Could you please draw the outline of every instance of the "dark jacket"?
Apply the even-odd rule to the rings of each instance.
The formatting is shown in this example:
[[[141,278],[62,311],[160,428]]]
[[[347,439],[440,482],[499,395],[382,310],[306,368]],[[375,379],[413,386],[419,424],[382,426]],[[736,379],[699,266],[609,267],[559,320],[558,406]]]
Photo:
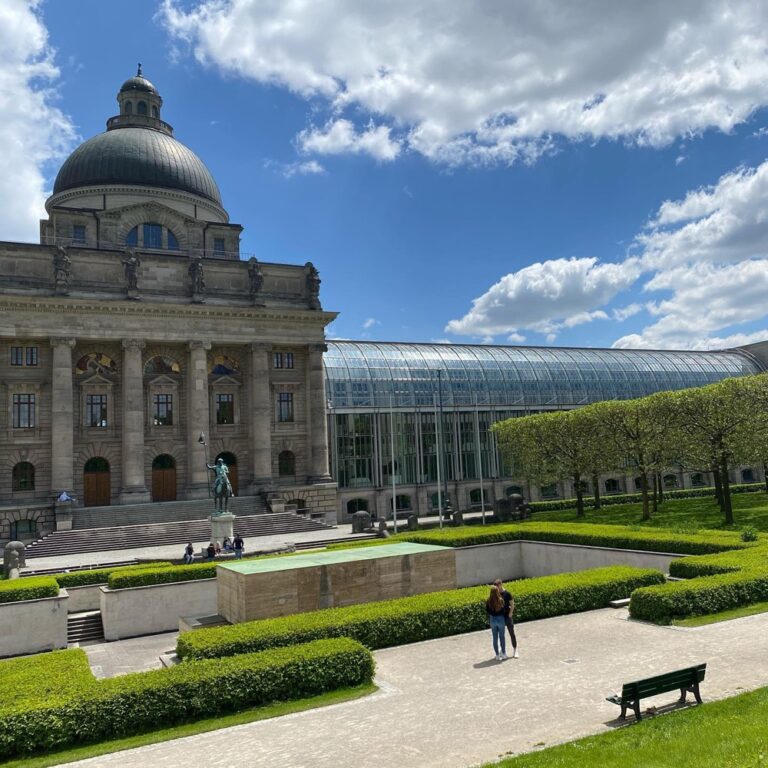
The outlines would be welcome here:
[[[236,536],[233,541],[232,543],[235,550],[244,548],[244,542],[241,536]]]

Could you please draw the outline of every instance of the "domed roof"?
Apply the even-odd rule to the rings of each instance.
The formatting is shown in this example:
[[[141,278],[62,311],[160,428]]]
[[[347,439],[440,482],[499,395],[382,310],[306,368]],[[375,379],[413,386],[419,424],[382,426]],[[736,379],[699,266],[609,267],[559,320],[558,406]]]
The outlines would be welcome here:
[[[140,75],[137,75],[130,78],[124,82],[120,89],[120,92],[131,91],[140,91],[147,92],[159,95],[159,93],[155,86],[147,79]]]
[[[207,198],[221,206],[221,196],[217,185],[212,175],[195,153],[165,132],[144,127],[123,127],[100,134],[86,141],[76,149],[63,164],[56,178],[53,190],[54,194],[80,187],[109,184],[141,185],[181,190]]]

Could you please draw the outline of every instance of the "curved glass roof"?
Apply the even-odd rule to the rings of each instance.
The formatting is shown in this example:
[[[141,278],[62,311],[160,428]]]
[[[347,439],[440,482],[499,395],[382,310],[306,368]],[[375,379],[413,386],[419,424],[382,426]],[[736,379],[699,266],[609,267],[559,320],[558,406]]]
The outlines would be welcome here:
[[[700,386],[730,377],[760,373],[762,368],[747,355],[736,351],[709,352],[428,344],[333,341],[324,356],[327,395],[333,408],[387,408],[391,403],[400,408],[431,406],[440,391],[443,406],[488,406],[549,408],[572,407],[602,400],[635,398],[661,391]]]

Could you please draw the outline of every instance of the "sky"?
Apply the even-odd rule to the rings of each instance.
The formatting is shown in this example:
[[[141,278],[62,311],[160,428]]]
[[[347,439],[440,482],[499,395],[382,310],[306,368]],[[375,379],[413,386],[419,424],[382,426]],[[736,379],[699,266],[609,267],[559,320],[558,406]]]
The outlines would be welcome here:
[[[0,239],[36,242],[45,202],[62,161],[79,143],[104,130],[105,120],[117,112],[116,93],[139,63],[164,98],[163,117],[213,172],[232,221],[244,225],[240,252],[268,262],[314,263],[321,273],[323,307],[341,313],[329,328],[328,338],[610,347],[708,349],[768,340],[768,2],[745,0],[582,0],[576,4],[552,0],[192,0],[0,0]]]

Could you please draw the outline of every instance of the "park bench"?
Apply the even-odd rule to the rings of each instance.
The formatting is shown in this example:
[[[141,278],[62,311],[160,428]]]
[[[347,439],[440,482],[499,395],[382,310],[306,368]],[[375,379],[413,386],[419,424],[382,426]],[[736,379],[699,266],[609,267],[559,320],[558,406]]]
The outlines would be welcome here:
[[[679,703],[684,703],[688,692],[693,693],[698,704],[702,703],[698,684],[704,680],[706,668],[705,663],[664,674],[624,684],[621,695],[616,694],[605,699],[621,707],[620,719],[625,719],[627,709],[631,707],[635,712],[636,721],[641,721],[640,700],[679,689],[680,693]]]

